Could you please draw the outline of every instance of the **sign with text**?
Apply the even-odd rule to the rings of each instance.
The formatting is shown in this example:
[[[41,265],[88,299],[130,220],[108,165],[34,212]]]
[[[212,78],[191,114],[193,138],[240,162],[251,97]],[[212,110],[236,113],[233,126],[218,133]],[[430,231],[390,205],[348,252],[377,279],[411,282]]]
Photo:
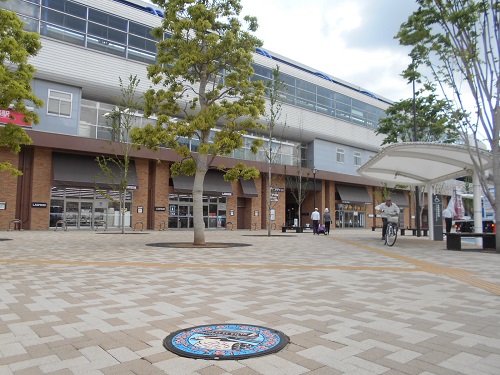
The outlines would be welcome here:
[[[166,211],[166,207],[163,207],[155,206],[154,210],[157,211]]]
[[[32,127],[32,125],[31,124],[24,121],[24,115],[18,112],[8,109],[0,109],[0,123],[3,124],[10,123],[21,126],[26,127]]]
[[[43,202],[32,202],[31,206],[34,208],[45,208],[47,207],[47,203]]]

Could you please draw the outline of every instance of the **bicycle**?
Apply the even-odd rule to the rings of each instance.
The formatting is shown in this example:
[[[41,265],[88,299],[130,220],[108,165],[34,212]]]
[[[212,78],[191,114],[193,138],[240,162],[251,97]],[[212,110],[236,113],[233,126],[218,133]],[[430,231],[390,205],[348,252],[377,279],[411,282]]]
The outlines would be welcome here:
[[[384,244],[392,247],[395,243],[397,238],[397,234],[399,219],[399,215],[396,215],[392,216],[388,216],[387,219],[387,226],[385,240]]]

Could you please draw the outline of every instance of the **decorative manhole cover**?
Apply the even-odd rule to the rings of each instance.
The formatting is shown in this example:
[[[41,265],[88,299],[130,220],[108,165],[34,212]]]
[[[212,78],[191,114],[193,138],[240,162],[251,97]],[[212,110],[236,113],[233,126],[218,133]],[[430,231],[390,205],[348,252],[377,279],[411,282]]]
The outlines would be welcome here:
[[[181,330],[172,333],[164,339],[164,347],[168,350],[178,355],[191,358],[202,359],[229,360],[231,359],[236,360],[276,353],[282,349],[288,344],[289,340],[287,336],[281,332],[260,326],[233,324],[219,324],[211,325],[199,326]]]

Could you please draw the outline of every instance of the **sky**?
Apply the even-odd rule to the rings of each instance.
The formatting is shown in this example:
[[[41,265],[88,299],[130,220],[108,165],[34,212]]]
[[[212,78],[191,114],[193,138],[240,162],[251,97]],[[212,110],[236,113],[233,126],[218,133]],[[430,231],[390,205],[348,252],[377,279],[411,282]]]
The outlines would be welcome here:
[[[394,37],[402,24],[417,7],[414,0],[240,0],[243,7],[242,16],[248,15],[257,17],[259,28],[255,34],[263,43],[263,48],[313,68],[318,71],[360,87],[379,96],[395,101],[412,97],[412,87],[400,75],[410,62],[409,53],[411,48],[400,45]]]
[[[255,35],[264,42],[263,48],[299,62],[331,76],[361,87],[375,94],[394,101],[412,97],[412,87],[400,75],[410,62],[410,47],[400,46],[398,40],[394,39],[401,25],[416,8],[415,0],[241,0],[243,7],[242,15],[257,16],[259,27]]]

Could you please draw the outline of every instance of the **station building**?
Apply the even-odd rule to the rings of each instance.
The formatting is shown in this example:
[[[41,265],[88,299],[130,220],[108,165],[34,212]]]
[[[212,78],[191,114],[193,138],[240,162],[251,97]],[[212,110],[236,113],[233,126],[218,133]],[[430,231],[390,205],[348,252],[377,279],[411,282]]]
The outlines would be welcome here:
[[[0,3],[0,7],[16,12],[25,23],[25,29],[41,34],[42,50],[30,62],[37,70],[33,86],[34,92],[46,105],[35,110],[41,120],[37,126],[10,119],[7,108],[1,110],[0,122],[14,121],[25,128],[34,142],[15,156],[0,148],[0,160],[9,161],[24,173],[21,177],[13,178],[4,174],[0,182],[0,230],[6,230],[15,220],[23,229],[42,230],[53,228],[63,219],[69,228],[91,229],[104,222],[108,228],[120,225],[119,207],[112,184],[104,178],[96,161],[96,156],[112,154],[108,145],[113,138],[106,115],[113,111],[120,94],[119,81],[135,74],[140,80],[139,93],[149,89],[146,67],[155,62],[156,42],[149,32],[160,24],[163,13],[148,3],[138,0],[9,0]],[[278,64],[286,89],[282,93],[282,114],[275,127],[273,145],[277,158],[273,165],[271,182],[267,177],[268,166],[263,148],[256,156],[249,150],[252,138],[266,136],[262,134],[248,134],[246,147],[234,151],[232,157],[216,158],[206,178],[204,189],[204,220],[207,229],[267,229],[269,196],[272,202],[271,227],[276,229],[296,223],[300,216],[302,227],[311,223],[310,215],[316,206],[322,212],[328,207],[334,218],[333,228],[379,226],[373,207],[382,201],[382,184],[359,176],[356,170],[380,150],[383,137],[375,133],[380,119],[391,100],[260,47],[253,56],[254,80],[272,80],[272,71]],[[192,228],[192,178],[185,176],[170,178],[170,164],[179,158],[172,150],[164,148],[157,152],[144,149],[133,154],[126,203],[125,226],[137,229]],[[229,168],[243,160],[261,170],[261,178],[227,184],[216,167],[222,164]],[[401,225],[412,228],[414,215],[412,199],[407,190],[392,191],[392,200],[402,208]],[[295,193],[297,176],[308,182],[302,185],[308,192],[299,210]],[[185,140],[193,152],[197,149],[196,141]],[[138,113],[135,123],[140,126],[146,122]]]

